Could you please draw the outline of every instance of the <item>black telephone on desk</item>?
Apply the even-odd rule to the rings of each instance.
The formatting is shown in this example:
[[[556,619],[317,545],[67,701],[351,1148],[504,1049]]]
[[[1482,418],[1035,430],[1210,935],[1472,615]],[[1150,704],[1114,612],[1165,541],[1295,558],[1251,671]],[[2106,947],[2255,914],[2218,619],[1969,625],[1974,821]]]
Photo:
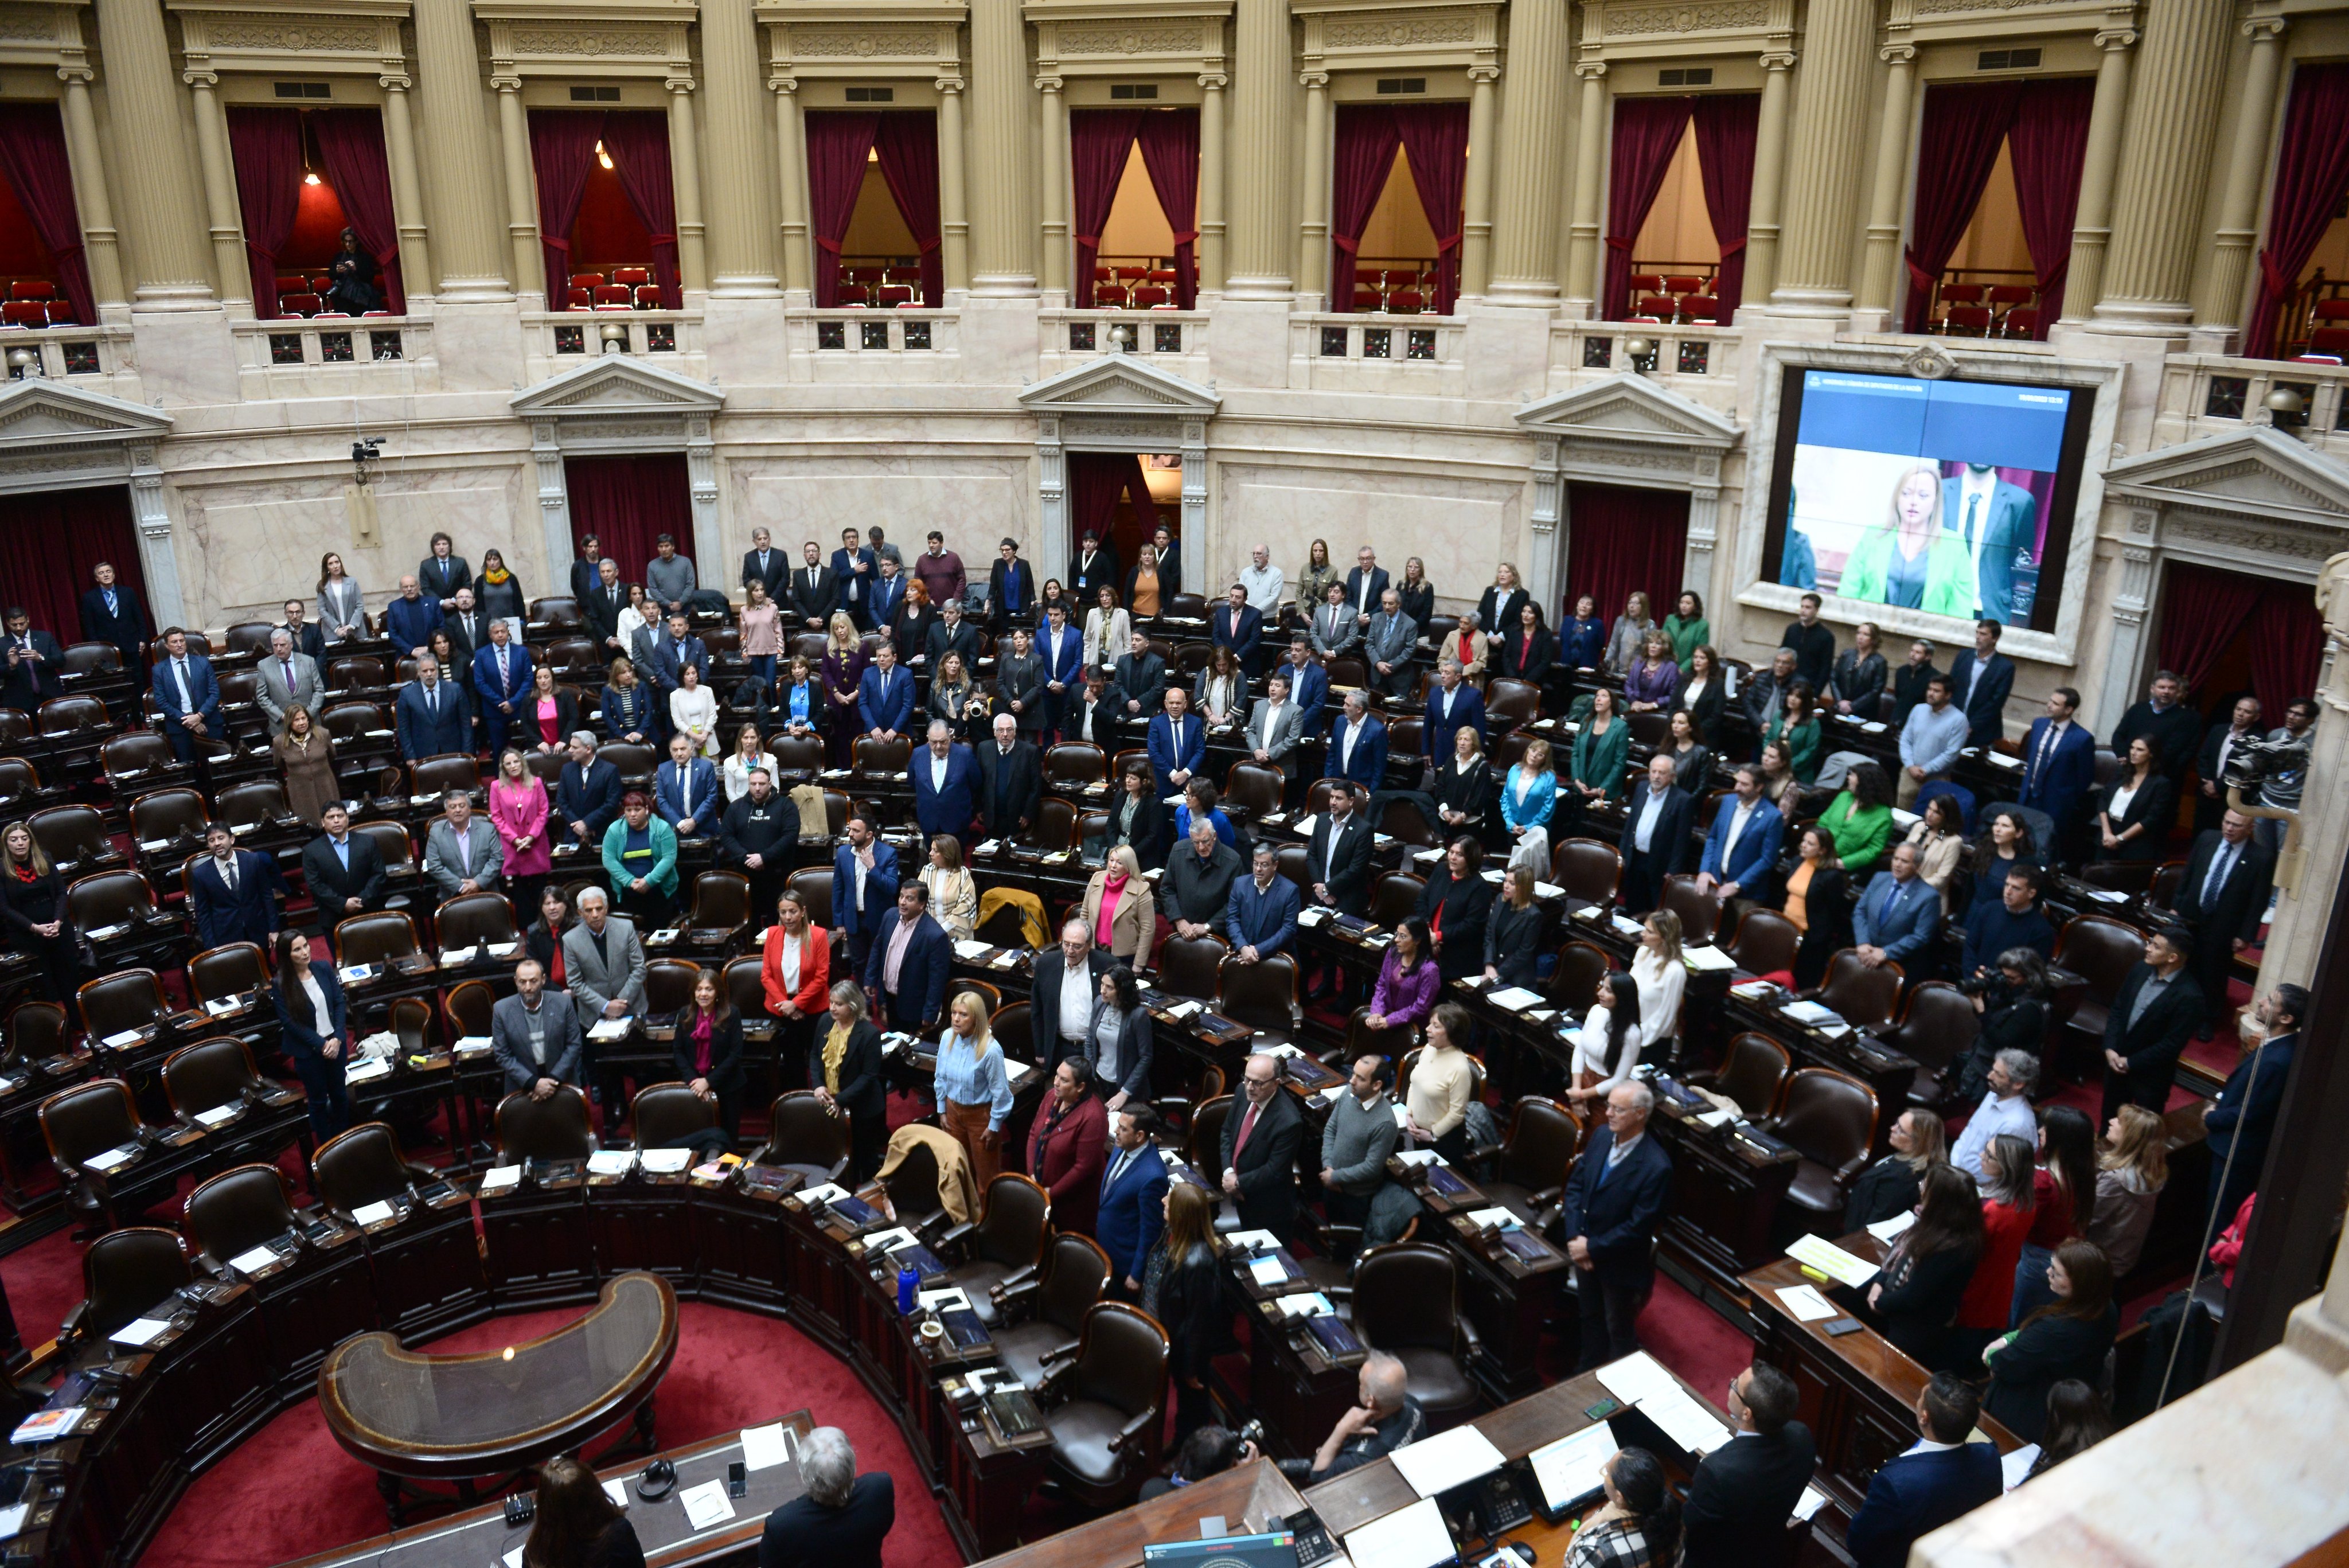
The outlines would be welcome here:
[[[1506,1467],[1491,1472],[1465,1487],[1475,1528],[1488,1542],[1495,1542],[1506,1532],[1533,1522],[1534,1511],[1526,1498],[1526,1483],[1514,1468]]]
[[[1330,1532],[1314,1510],[1309,1507],[1297,1513],[1288,1516],[1284,1522],[1291,1533],[1293,1549],[1299,1568],[1313,1568],[1338,1556],[1339,1549]]]

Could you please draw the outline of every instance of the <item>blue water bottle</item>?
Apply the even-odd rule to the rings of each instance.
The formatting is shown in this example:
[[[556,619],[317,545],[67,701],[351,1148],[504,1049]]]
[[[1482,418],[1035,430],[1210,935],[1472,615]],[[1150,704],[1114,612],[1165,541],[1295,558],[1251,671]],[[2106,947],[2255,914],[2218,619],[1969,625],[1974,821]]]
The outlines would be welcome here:
[[[897,1273],[897,1305],[901,1314],[910,1315],[914,1312],[919,1275],[912,1267],[902,1267]]]

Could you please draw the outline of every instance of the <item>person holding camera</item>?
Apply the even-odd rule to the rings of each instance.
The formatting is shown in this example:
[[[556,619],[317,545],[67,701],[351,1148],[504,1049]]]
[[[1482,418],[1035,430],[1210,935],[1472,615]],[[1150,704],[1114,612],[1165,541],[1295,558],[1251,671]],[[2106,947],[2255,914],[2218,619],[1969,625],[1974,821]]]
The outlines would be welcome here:
[[[1151,1477],[1143,1483],[1137,1501],[1143,1503],[1262,1457],[1251,1434],[1261,1433],[1262,1422],[1257,1419],[1237,1433],[1216,1423],[1198,1428],[1184,1441],[1164,1475]]]
[[[337,252],[329,265],[330,286],[326,301],[328,308],[354,317],[382,308],[381,300],[372,282],[377,262],[361,245],[354,231],[347,226],[342,232]]]
[[[2042,1057],[2049,1016],[2050,984],[2044,958],[2033,948],[2014,947],[1999,953],[1994,970],[1977,971],[1960,983],[1970,997],[1981,1021],[1976,1043],[1961,1064],[1953,1097],[1958,1105],[1976,1105],[1992,1086],[1992,1070],[2001,1054],[2017,1051],[2036,1062]]]

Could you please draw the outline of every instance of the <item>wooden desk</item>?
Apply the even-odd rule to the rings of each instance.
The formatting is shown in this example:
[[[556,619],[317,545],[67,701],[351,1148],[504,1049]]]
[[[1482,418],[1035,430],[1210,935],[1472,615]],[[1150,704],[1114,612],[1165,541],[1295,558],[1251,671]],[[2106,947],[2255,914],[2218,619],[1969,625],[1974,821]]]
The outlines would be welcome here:
[[[1257,1529],[1302,1510],[1307,1502],[1270,1460],[1258,1459],[989,1560],[988,1568],[1138,1568],[1147,1544],[1200,1539],[1199,1521],[1212,1516],[1225,1519],[1227,1532]]]
[[[1773,1239],[1778,1210],[1802,1158],[1790,1147],[1770,1149],[1735,1135],[1735,1124],[1709,1128],[1669,1094],[1659,1094],[1651,1126],[1673,1158],[1673,1185],[1660,1241],[1674,1259],[1705,1282],[1732,1295],[1740,1294],[1739,1277],[1779,1254]]]

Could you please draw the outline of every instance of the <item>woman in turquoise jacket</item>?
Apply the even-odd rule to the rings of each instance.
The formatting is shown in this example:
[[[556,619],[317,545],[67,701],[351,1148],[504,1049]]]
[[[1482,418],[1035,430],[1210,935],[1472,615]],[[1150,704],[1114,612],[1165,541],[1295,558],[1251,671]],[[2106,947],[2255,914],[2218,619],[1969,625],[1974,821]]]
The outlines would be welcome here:
[[[1522,838],[1527,828],[1549,826],[1557,802],[1558,784],[1548,743],[1538,739],[1531,742],[1519,763],[1508,770],[1501,800],[1503,820],[1511,838]]]
[[[603,840],[603,858],[619,909],[647,931],[665,923],[674,911],[678,878],[677,870],[678,846],[673,828],[652,813],[649,798],[643,791],[632,791],[623,797],[621,817],[609,826]]]

